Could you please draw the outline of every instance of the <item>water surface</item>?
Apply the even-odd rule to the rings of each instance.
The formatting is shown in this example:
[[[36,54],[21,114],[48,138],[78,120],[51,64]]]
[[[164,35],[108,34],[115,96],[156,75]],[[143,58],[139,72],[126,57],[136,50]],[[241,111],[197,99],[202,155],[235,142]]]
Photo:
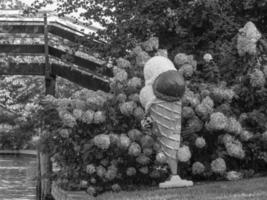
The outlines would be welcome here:
[[[36,158],[30,156],[18,155],[20,156],[10,155],[0,155],[0,200],[35,200],[35,195],[36,191],[35,187],[36,185],[34,180],[36,173]]]

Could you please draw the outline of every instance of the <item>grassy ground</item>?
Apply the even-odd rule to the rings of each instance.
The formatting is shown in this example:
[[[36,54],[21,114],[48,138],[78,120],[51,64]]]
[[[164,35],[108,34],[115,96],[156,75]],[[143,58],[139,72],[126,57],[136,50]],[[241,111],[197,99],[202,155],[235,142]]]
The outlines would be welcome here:
[[[97,197],[96,200],[107,200],[105,199],[114,200],[267,200],[267,177],[248,179],[238,181],[229,182],[223,181],[224,182],[206,183],[195,183],[194,187],[187,188],[165,189],[152,188],[148,190],[147,189],[135,191],[128,192],[112,193],[106,193]]]

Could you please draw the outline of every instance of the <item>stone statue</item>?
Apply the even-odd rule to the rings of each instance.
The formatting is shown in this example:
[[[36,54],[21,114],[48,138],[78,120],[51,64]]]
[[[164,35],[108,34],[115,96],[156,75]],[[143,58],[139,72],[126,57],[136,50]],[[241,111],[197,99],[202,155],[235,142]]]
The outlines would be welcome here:
[[[194,182],[186,180],[182,180],[177,173],[178,165],[178,158],[177,153],[180,147],[181,125],[181,116],[182,106],[181,99],[185,91],[185,83],[183,78],[176,69],[173,63],[168,58],[159,56],[156,56],[147,61],[144,67],[144,72],[145,84],[140,93],[140,99],[141,103],[146,110],[146,114],[150,116],[153,122],[153,133],[157,138],[157,142],[160,144],[162,153],[164,153],[167,159],[167,162],[171,170],[171,175],[170,180],[160,183],[159,187],[162,188],[179,187],[192,186]]]

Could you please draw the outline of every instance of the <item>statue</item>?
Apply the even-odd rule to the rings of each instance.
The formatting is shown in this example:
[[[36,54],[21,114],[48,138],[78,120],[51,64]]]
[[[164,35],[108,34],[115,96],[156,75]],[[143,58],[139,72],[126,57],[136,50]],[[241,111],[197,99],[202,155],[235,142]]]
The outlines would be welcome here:
[[[185,83],[183,78],[177,70],[172,62],[167,57],[156,56],[147,61],[144,67],[144,72],[145,84],[140,93],[140,99],[141,103],[146,110],[146,114],[150,116],[153,122],[153,134],[156,135],[158,143],[160,144],[162,153],[164,153],[167,158],[167,162],[170,168],[171,172],[170,180],[164,182],[159,184],[160,189],[161,188],[182,187],[194,185],[192,181],[182,180],[177,173],[178,165],[178,158],[177,153],[180,147],[181,125],[181,119],[182,105],[181,100],[185,90]]]

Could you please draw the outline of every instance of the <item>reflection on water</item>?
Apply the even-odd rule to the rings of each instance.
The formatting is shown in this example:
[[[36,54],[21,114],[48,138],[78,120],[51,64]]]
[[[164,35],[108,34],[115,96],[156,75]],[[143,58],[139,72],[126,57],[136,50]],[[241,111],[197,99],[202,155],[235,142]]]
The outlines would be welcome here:
[[[30,157],[28,156],[0,155],[0,200],[35,200],[35,180],[34,180],[36,173],[36,158]]]

